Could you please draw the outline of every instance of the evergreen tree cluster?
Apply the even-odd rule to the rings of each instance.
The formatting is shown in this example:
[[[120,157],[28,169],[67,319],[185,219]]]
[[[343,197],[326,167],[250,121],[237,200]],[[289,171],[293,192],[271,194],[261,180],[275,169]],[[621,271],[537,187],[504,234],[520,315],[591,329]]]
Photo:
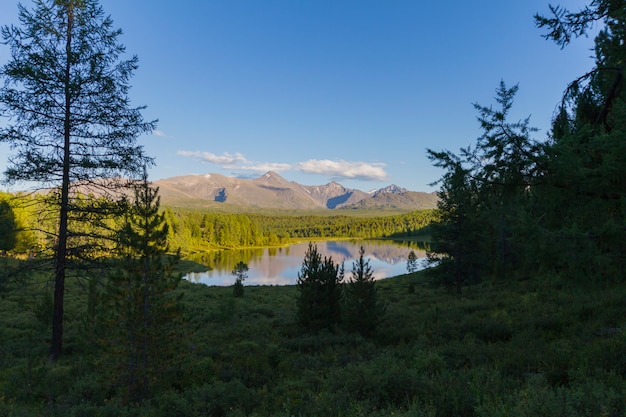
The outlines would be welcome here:
[[[298,294],[297,301],[298,323],[307,330],[316,332],[324,329],[333,331],[341,324],[345,325],[347,330],[360,333],[365,336],[372,334],[383,317],[385,309],[378,297],[372,270],[369,264],[369,260],[364,260],[364,247],[361,247],[359,259],[353,263],[352,275],[348,283],[344,281],[344,264],[338,264],[330,257],[322,256],[315,244],[309,243],[297,281]]]
[[[624,1],[595,1],[579,13],[552,6],[553,17],[536,16],[537,25],[551,30],[546,36],[564,46],[598,22],[604,24],[595,40],[596,64],[594,69],[569,85],[553,121],[552,129],[546,142],[531,138],[535,130],[527,119],[510,123],[509,115],[518,87],[509,88],[502,82],[497,90],[497,109],[475,105],[483,132],[473,147],[462,149],[458,154],[448,151],[427,151],[431,160],[446,171],[440,181],[439,219],[432,227],[431,261],[440,266],[439,271],[444,281],[461,291],[461,286],[486,276],[527,278],[538,273],[552,274],[566,279],[593,280],[604,283],[623,280],[626,245],[626,106],[623,85],[626,6]]]
[[[298,311],[298,321],[303,327],[316,331],[323,329],[332,329],[341,322],[341,315],[340,311],[342,298],[342,288],[344,276],[344,270],[343,265],[336,264],[331,257],[322,256],[317,249],[317,245],[310,243],[304,258],[301,270],[298,274],[297,285],[300,294],[297,299]]]

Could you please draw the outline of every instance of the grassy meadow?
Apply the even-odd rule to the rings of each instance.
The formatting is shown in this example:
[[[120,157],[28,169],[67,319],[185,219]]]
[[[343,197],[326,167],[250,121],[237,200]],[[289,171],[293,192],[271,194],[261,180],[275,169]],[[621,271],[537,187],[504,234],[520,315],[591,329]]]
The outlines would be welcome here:
[[[427,271],[377,281],[378,294],[387,306],[386,315],[373,337],[365,338],[341,330],[310,335],[296,325],[296,286],[246,286],[244,297],[234,298],[232,287],[210,287],[183,281],[178,290],[182,295],[185,322],[184,337],[177,341],[177,365],[163,379],[151,385],[151,398],[139,403],[125,403],[119,394],[122,388],[109,377],[110,360],[98,342],[107,336],[96,323],[106,311],[88,311],[86,286],[73,280],[67,287],[64,355],[57,363],[48,363],[51,300],[47,276],[34,274],[18,282],[5,282],[0,293],[0,417],[47,416],[495,416],[599,416],[616,417],[626,415],[626,288],[620,286],[593,287],[545,277],[534,277],[524,281],[486,282],[463,289],[463,297],[433,283]],[[0,267],[8,268],[10,260],[0,257]],[[188,270],[194,264],[184,261],[179,267]]]

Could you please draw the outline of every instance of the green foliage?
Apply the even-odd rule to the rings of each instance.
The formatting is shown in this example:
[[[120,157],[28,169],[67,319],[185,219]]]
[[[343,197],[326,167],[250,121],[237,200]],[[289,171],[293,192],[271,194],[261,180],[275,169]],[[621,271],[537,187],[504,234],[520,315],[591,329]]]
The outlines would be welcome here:
[[[331,330],[341,322],[341,307],[344,272],[343,265],[335,264],[331,257],[322,256],[317,249],[317,245],[309,243],[297,281],[297,286],[299,293],[297,298],[298,314],[298,323],[307,330],[316,331],[323,329]]]
[[[572,12],[560,6],[549,6],[552,16],[547,17],[537,14],[535,18],[536,23],[539,28],[546,27],[550,30],[543,37],[550,39],[562,47],[566,46],[575,38],[585,35],[598,21],[611,19],[618,13],[623,13],[623,0],[595,0],[591,2],[591,7],[587,6],[578,12]]]
[[[551,8],[552,17],[536,16],[538,26],[549,28],[548,37],[563,46],[587,32],[593,24],[601,27],[595,39],[596,68],[569,84],[553,124],[550,141],[546,146],[543,164],[545,168],[544,179],[537,188],[537,213],[544,213],[536,229],[543,235],[544,261],[553,269],[571,278],[599,281],[620,280],[624,267],[625,233],[626,145],[623,140],[626,126],[626,91],[623,87],[625,53],[623,43],[626,14],[623,1],[605,0],[593,2],[579,12],[571,12],[563,8]]]
[[[36,2],[32,11],[23,7],[19,8],[21,27],[3,26],[1,32],[4,42],[10,47],[11,57],[0,71],[5,83],[0,90],[0,107],[4,116],[13,116],[10,124],[0,130],[0,141],[11,142],[16,153],[5,173],[8,181],[34,181],[61,185],[65,168],[71,181],[84,181],[95,178],[108,178],[120,173],[140,174],[145,161],[141,149],[133,143],[137,136],[154,128],[154,122],[144,123],[140,112],[142,108],[128,108],[128,81],[137,67],[136,56],[127,61],[117,60],[125,48],[117,42],[121,31],[112,28],[113,23],[95,0],[85,0],[78,2]]]
[[[52,323],[51,360],[61,357],[63,344],[64,298],[65,278],[75,269],[70,260],[92,260],[98,257],[88,250],[106,240],[93,237],[106,230],[103,220],[117,207],[108,205],[111,199],[83,199],[81,187],[91,193],[109,197],[124,188],[124,182],[118,178],[137,178],[143,166],[152,162],[136,144],[136,137],[155,128],[156,122],[144,122],[141,113],[142,107],[130,108],[128,81],[137,67],[137,57],[125,61],[119,59],[125,48],[117,41],[121,31],[112,28],[113,23],[95,0],[76,1],[36,1],[31,11],[24,7],[18,7],[21,27],[3,26],[0,31],[3,41],[10,49],[11,57],[0,69],[3,85],[0,89],[0,113],[9,119],[0,130],[0,142],[9,143],[14,153],[4,174],[7,183],[34,182],[49,190],[44,196],[54,210],[53,223],[56,229],[47,246],[54,253],[55,271],[54,315]]]
[[[5,199],[0,199],[0,252],[4,252],[12,250],[16,246],[17,240],[17,230],[15,216],[9,203]]]
[[[359,253],[359,259],[353,262],[352,275],[348,283],[344,286],[345,296],[345,300],[343,320],[348,330],[358,332],[364,336],[369,336],[375,331],[378,325],[382,321],[385,311],[385,307],[379,299],[373,274],[369,261],[364,259],[365,250],[362,246]]]
[[[329,238],[344,237],[384,237],[408,239],[420,236],[434,217],[434,210],[423,210],[407,214],[368,218],[352,216],[326,216],[277,214],[273,215],[210,213],[166,207],[163,211],[168,228],[167,242],[171,249],[179,248],[184,255],[196,254],[199,258],[208,250],[231,248],[256,248],[285,245],[297,239],[309,237]],[[49,207],[43,198],[7,195],[19,226],[18,240],[16,251],[27,253],[32,250],[40,251],[50,244],[46,237],[54,234],[55,223]],[[103,223],[97,219],[80,218],[88,224],[75,222],[73,228],[83,236],[98,230],[93,227],[89,230],[88,223]],[[113,248],[104,241],[100,241],[98,246],[93,247],[99,257],[103,251],[109,251]],[[114,217],[102,225],[109,229],[117,227]],[[83,200],[90,197],[82,195]],[[232,262],[233,268],[238,260]],[[87,207],[87,203],[83,202],[82,206]],[[95,201],[88,204],[95,206]]]
[[[175,358],[164,359],[158,366],[177,368],[161,375],[168,381],[155,381],[146,400],[129,404],[125,388],[111,378],[110,369],[121,359],[117,346],[98,345],[95,351],[86,348],[81,337],[83,320],[68,321],[68,352],[61,361],[50,363],[46,360],[46,332],[36,315],[45,277],[32,276],[26,285],[6,287],[0,300],[0,415],[118,416],[205,415],[244,416],[340,416],[351,415],[378,416],[523,415],[623,415],[626,411],[626,366],[623,355],[626,344],[623,285],[609,284],[603,287],[571,281],[559,282],[542,275],[524,281],[484,282],[465,291],[462,298],[451,296],[444,288],[430,286],[423,271],[375,282],[380,301],[388,308],[377,330],[368,339],[335,326],[335,331],[301,332],[296,321],[298,286],[247,286],[245,299],[232,297],[232,287],[212,287],[181,281],[173,293],[180,295],[186,325],[193,329],[178,339]],[[68,318],[85,315],[89,290],[72,281],[68,287]],[[98,333],[101,339],[119,340],[119,333],[104,325]],[[412,284],[417,290],[410,294],[405,289]]]
[[[432,227],[431,261],[439,266],[443,282],[455,282],[459,294],[463,282],[471,283],[481,276],[492,276],[500,279],[527,278],[539,270],[569,279],[590,280],[603,284],[608,281],[622,281],[626,249],[626,194],[626,145],[623,139],[626,126],[626,93],[623,87],[625,51],[623,44],[626,15],[623,0],[593,1],[580,12],[572,12],[560,7],[550,7],[553,17],[536,16],[537,26],[549,28],[547,37],[564,46],[588,31],[592,24],[600,24],[601,28],[595,40],[596,68],[569,84],[554,120],[548,142],[539,143],[532,140],[528,119],[514,123],[507,120],[518,87],[506,88],[502,82],[496,96],[500,109],[475,105],[484,134],[477,140],[474,148],[461,149],[459,156],[448,151],[436,152],[429,150],[429,158],[446,171],[441,181],[439,219]]]
[[[451,278],[460,294],[462,284],[476,282],[480,276],[491,276],[503,279],[515,277],[526,278],[539,269],[555,272],[571,278],[602,280],[618,279],[624,263],[624,204],[626,149],[620,135],[626,123],[626,111],[618,113],[621,101],[613,102],[610,115],[623,117],[609,132],[606,125],[593,127],[578,116],[571,122],[562,119],[567,117],[565,108],[555,122],[555,135],[552,142],[539,145],[530,140],[528,120],[511,124],[505,120],[517,88],[507,89],[502,83],[497,98],[503,109],[498,111],[478,106],[481,124],[486,133],[478,139],[475,149],[462,149],[460,156],[447,151],[439,152],[429,151],[429,157],[446,172],[440,182],[439,220],[431,226],[432,238],[430,260],[441,267],[439,272],[445,282]]]
[[[475,277],[481,271],[477,265],[482,258],[480,252],[482,246],[475,244],[479,242],[477,234],[482,228],[477,225],[480,218],[475,211],[475,198],[474,185],[470,182],[468,173],[456,156],[447,152],[436,153],[429,150],[431,159],[439,160],[435,165],[448,169],[441,181],[442,185],[438,205],[440,215],[436,223],[431,225],[431,250],[428,254],[429,263],[439,266],[437,273],[443,277],[444,283],[448,284],[447,280],[452,276],[459,294],[461,291],[461,286],[464,281]]]
[[[175,365],[176,351],[176,340],[179,335],[180,317],[179,301],[174,292],[180,281],[180,276],[172,274],[173,262],[164,263],[163,258],[167,250],[166,240],[168,232],[163,213],[159,213],[159,203],[158,190],[151,188],[144,176],[144,181],[135,186],[134,204],[130,206],[118,238],[118,250],[121,257],[121,268],[110,277],[108,299],[112,302],[111,321],[111,331],[116,336],[108,341],[117,369],[116,379],[124,386],[128,400],[136,401],[146,398],[155,382],[166,381],[167,375]]]
[[[35,203],[36,199],[30,196],[0,192],[0,251],[10,251],[15,255],[28,253],[40,249],[34,231],[35,226],[42,226],[35,224],[34,220],[37,208]],[[41,235],[37,238],[42,239]]]
[[[111,261],[119,272],[110,279],[108,293],[101,293],[104,270],[80,270],[90,285],[68,282],[67,356],[57,362],[45,361],[48,335],[43,326],[53,306],[48,285],[51,265],[14,285],[3,285],[0,303],[0,415],[23,416],[265,416],[536,416],[626,416],[626,330],[623,277],[624,243],[624,89],[613,89],[621,71],[608,68],[623,61],[623,1],[594,1],[580,14],[569,15],[557,9],[555,40],[586,31],[586,19],[604,19],[606,26],[597,39],[598,70],[585,84],[573,85],[555,122],[550,143],[538,147],[530,140],[527,122],[509,124],[506,119],[516,89],[499,88],[500,111],[477,106],[485,135],[458,156],[446,151],[429,153],[446,170],[438,224],[433,226],[432,252],[441,251],[439,272],[448,270],[456,285],[475,279],[461,297],[451,297],[446,290],[428,285],[426,271],[376,282],[377,297],[387,308],[379,326],[384,329],[364,338],[337,327],[343,270],[311,244],[295,286],[247,287],[245,300],[233,297],[231,288],[208,287],[174,279],[164,258],[167,240],[181,235],[201,241],[213,223],[196,224],[172,210],[159,213],[157,196],[145,186],[142,200],[128,213],[120,237],[122,256]],[[316,226],[312,217],[282,219],[240,218],[241,224],[258,224],[262,235],[288,238],[293,234],[330,234],[351,229],[359,222],[335,217]],[[364,219],[362,233],[385,234],[399,226],[392,218]],[[119,365],[126,367],[115,376],[149,377],[149,391],[109,375]],[[233,237],[246,235],[233,224],[222,233],[223,243],[251,242]],[[98,308],[110,296],[110,326],[101,326]],[[5,267],[17,269],[35,262],[6,259]],[[509,279],[478,282],[483,273]],[[362,258],[355,269],[368,277],[367,264]],[[194,331],[180,335],[182,317]],[[103,343],[90,350],[87,345],[96,334]],[[299,332],[303,316],[309,329],[320,332]],[[143,352],[148,352],[149,369],[143,368]],[[143,316],[147,304],[154,314]],[[203,218],[198,212],[188,218]]]
[[[236,276],[235,282],[233,288],[233,295],[236,297],[242,297],[244,294],[244,287],[243,282],[247,277],[247,272],[249,269],[246,263],[240,260],[236,265],[232,272],[232,274]]]
[[[367,238],[388,237],[407,237],[416,236],[428,226],[434,217],[434,210],[423,210],[404,214],[366,218],[350,216],[280,215],[210,213],[181,209],[165,208],[165,216],[170,228],[168,239],[172,247],[179,247],[183,253],[219,248],[230,248],[276,246],[288,243],[294,239],[319,239],[335,237]]]

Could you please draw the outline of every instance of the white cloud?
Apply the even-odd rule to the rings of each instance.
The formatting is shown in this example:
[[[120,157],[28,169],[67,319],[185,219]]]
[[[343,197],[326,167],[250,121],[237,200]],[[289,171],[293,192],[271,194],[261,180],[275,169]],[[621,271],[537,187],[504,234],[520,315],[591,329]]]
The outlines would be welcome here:
[[[291,164],[282,163],[260,162],[249,161],[242,153],[236,153],[233,155],[229,153],[224,153],[221,155],[216,155],[210,152],[190,151],[177,151],[178,155],[189,157],[200,161],[219,165],[223,168],[232,170],[247,171],[262,172],[273,171],[280,172],[292,169]]]
[[[263,173],[269,171],[280,172],[294,170],[309,174],[324,175],[336,180],[351,179],[370,181],[382,181],[388,179],[388,175],[384,168],[387,164],[381,163],[370,163],[359,161],[331,160],[310,160],[293,164],[274,162],[260,162],[250,161],[241,153],[216,155],[209,152],[179,150],[177,154],[185,157],[189,157],[204,162],[219,165],[221,168],[239,172],[244,171],[259,172]]]
[[[330,160],[308,160],[308,161],[297,163],[296,168],[305,173],[327,175],[336,179],[352,179],[378,181],[386,180],[388,176],[384,168],[387,165],[383,163],[370,163],[358,161]]]
[[[213,154],[209,152],[191,151],[186,151],[182,150],[177,152],[177,154],[183,156],[188,157],[205,162],[211,163],[224,166],[224,167],[231,168],[241,163],[247,163],[246,158],[242,154],[238,153],[234,155],[227,153],[222,154],[221,156]]]
[[[277,172],[281,172],[291,170],[292,168],[291,164],[281,163],[256,163],[240,167],[239,169],[254,171],[263,172],[273,171]]]
[[[159,137],[169,137],[169,136],[165,134],[165,132],[158,130],[152,130],[152,134]]]

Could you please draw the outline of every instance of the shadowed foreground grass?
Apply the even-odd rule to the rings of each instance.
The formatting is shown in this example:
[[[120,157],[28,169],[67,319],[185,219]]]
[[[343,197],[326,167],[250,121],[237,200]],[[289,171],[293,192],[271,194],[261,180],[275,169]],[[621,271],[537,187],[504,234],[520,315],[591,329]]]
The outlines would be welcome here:
[[[440,287],[433,286],[424,272],[378,281],[379,294],[387,305],[387,314],[375,335],[368,339],[337,329],[335,333],[306,334],[295,324],[297,287],[246,287],[243,298],[234,298],[230,287],[211,287],[183,282],[181,286],[189,336],[179,342],[180,369],[147,400],[139,404],[124,404],[108,377],[97,347],[89,343],[84,287],[75,284],[68,287],[65,354],[57,364],[47,364],[49,308],[51,302],[45,281],[33,279],[28,285],[3,285],[0,300],[0,416],[427,416],[626,416],[626,288],[616,285],[598,289],[539,278],[521,282],[488,282],[465,289],[462,299]]]

